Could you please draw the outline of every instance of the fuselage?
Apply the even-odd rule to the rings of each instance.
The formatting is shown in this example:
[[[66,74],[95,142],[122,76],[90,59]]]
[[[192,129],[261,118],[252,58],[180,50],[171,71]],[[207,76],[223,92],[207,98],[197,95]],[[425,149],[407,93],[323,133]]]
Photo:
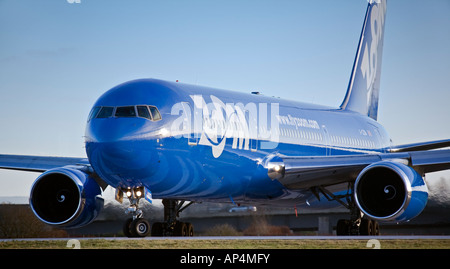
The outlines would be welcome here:
[[[382,126],[370,118],[357,113],[333,108],[297,102],[255,94],[248,94],[151,79],[143,79],[128,82],[113,88],[100,97],[94,105],[86,127],[86,150],[90,163],[98,175],[111,186],[124,188],[143,186],[152,192],[153,198],[168,198],[181,200],[246,202],[263,200],[276,202],[292,199],[297,203],[305,202],[313,194],[308,190],[290,191],[277,181],[270,179],[263,164],[265,159],[272,155],[301,156],[326,156],[364,154],[387,151],[390,147],[390,139]]]

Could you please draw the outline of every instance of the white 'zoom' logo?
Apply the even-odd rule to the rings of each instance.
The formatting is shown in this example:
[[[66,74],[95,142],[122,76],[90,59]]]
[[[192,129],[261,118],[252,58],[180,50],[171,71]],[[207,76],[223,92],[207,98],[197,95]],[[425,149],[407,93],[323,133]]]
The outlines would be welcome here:
[[[382,37],[382,32],[384,24],[386,6],[386,2],[380,2],[379,5],[374,5],[371,11],[369,21],[370,19],[371,43],[369,48],[368,46],[368,42],[365,42],[363,56],[361,64],[361,71],[363,76],[366,80],[367,86],[367,102],[368,108],[370,105],[370,100],[372,95],[373,85],[375,81],[376,77],[378,63],[377,58],[378,45]]]
[[[214,157],[217,158],[222,154],[228,137],[232,140],[232,149],[256,150],[256,141],[260,139],[270,141],[266,142],[261,141],[260,147],[265,149],[277,147],[278,139],[278,131],[279,103],[270,103],[270,114],[268,110],[269,107],[267,103],[249,103],[245,105],[242,103],[225,103],[214,95],[210,96],[211,102],[207,104],[202,95],[191,95],[194,107],[187,102],[182,102],[174,104],[171,111],[171,115],[181,115],[173,121],[171,128],[171,132],[175,138],[183,137],[188,138],[188,143],[192,145],[201,145],[210,146]]]

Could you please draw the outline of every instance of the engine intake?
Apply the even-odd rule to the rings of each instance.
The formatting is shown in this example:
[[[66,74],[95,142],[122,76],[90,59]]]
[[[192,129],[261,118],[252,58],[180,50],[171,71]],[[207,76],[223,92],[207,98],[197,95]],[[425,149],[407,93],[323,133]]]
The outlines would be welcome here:
[[[370,218],[382,221],[394,221],[401,222],[410,220],[420,214],[425,207],[428,197],[428,191],[425,183],[422,177],[412,168],[402,163],[383,161],[371,165],[365,168],[358,176],[355,183],[355,200],[360,210]]]
[[[49,170],[38,177],[31,188],[30,201],[31,208],[36,216],[42,221],[50,225],[58,226],[62,226],[66,228],[74,228],[83,226],[93,221],[103,207],[103,198],[100,197],[101,189],[94,179],[74,165]]]

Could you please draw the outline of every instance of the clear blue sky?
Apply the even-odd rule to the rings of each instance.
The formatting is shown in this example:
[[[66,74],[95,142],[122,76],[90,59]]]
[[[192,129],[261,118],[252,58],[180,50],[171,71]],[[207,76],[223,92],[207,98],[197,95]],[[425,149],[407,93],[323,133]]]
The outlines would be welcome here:
[[[81,4],[69,4],[67,0],[0,0],[0,153],[63,156],[85,156],[83,138],[86,119],[92,105],[104,91],[127,80],[148,77],[248,92],[257,90],[267,95],[338,107],[344,97],[367,4],[365,0],[346,1],[324,0],[319,1],[281,0],[230,0],[226,1],[174,0],[81,0]],[[449,0],[392,0],[388,2],[382,67],[379,118],[396,144],[450,138],[450,6]],[[27,195],[36,174],[0,171],[0,196]]]

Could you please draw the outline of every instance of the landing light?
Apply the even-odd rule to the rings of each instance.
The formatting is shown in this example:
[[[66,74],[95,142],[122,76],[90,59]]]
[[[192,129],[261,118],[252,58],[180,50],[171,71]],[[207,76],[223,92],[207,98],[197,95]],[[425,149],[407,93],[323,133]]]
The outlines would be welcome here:
[[[160,135],[164,137],[168,136],[170,135],[170,131],[165,128],[162,128],[159,132]]]
[[[137,197],[141,197],[142,193],[142,192],[138,190],[139,191],[135,191],[137,192],[135,193]]]
[[[272,180],[277,179],[284,177],[285,169],[284,163],[280,162],[269,162],[266,167],[267,167],[268,171],[268,175]]]
[[[279,165],[275,165],[273,169],[274,169],[275,172],[279,172],[281,170],[281,166]]]
[[[127,197],[131,197],[132,194],[131,191],[127,191],[126,193]]]

